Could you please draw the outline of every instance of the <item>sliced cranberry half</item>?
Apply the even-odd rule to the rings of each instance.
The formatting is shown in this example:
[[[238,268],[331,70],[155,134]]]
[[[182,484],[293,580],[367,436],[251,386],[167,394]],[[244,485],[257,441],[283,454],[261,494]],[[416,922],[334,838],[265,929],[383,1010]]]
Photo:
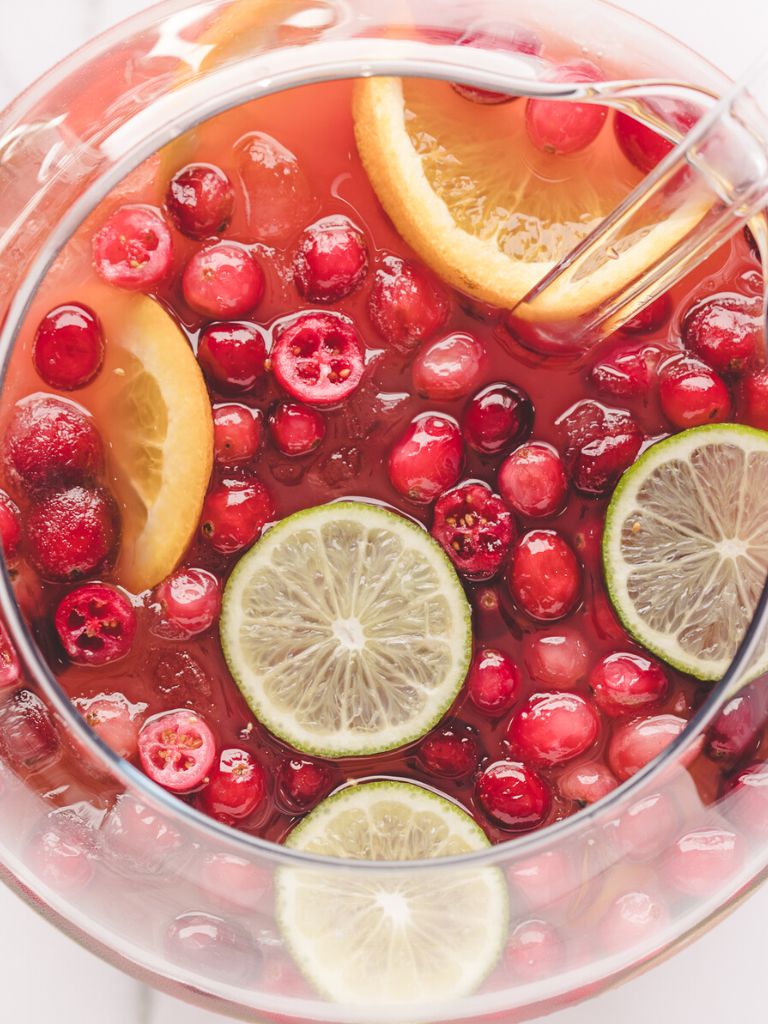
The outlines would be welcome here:
[[[364,368],[364,350],[356,330],[348,321],[328,313],[308,313],[299,317],[279,334],[271,353],[272,367],[276,378],[281,387],[293,397],[310,405],[329,406],[342,401],[355,391],[362,379]]]
[[[311,302],[324,303],[336,302],[350,294],[360,286],[368,271],[368,250],[362,231],[346,217],[337,215],[324,218],[309,226],[302,235],[294,261],[294,281],[299,292]]]
[[[511,761],[498,761],[486,768],[478,781],[476,792],[478,803],[492,821],[502,828],[512,831],[524,831],[536,828],[544,822],[550,811],[552,799],[549,788],[533,769],[523,763]]]
[[[508,447],[518,444],[530,435],[534,418],[534,407],[528,395],[515,385],[501,382],[489,386],[475,395],[465,410],[462,421],[463,432],[467,445],[482,454],[493,455]]]
[[[126,656],[132,647],[137,627],[136,612],[126,595],[112,586],[99,583],[89,583],[69,593],[60,603],[55,614],[55,627],[67,655],[75,663],[84,665],[97,666],[108,664]]]
[[[58,307],[47,314],[38,326],[33,345],[33,361],[36,371],[46,384],[54,388],[67,391],[81,388],[92,382],[102,368],[105,348],[102,326],[95,313],[87,307],[74,303]]]
[[[224,822],[233,822],[247,817],[257,809],[264,799],[266,792],[266,776],[263,766],[247,751],[237,748],[224,750],[220,755],[218,764],[212,771],[209,783],[200,795],[201,806],[212,816]]]
[[[460,572],[470,580],[487,580],[497,573],[506,557],[515,535],[514,519],[502,500],[481,484],[466,484],[442,495],[435,505],[432,535],[442,546]]]
[[[387,256],[375,274],[373,286],[369,298],[369,314],[374,325],[382,336],[390,345],[405,352],[411,351],[422,341],[431,337],[444,326],[450,314],[451,304],[447,291],[425,268],[395,256]]]
[[[398,493],[416,502],[425,503],[431,502],[443,492],[457,484],[464,462],[464,447],[461,432],[455,421],[448,417],[430,414],[423,414],[412,421],[392,448],[388,461],[388,471],[391,484]]]
[[[173,246],[170,230],[160,213],[150,207],[138,205],[125,205],[115,212],[93,239],[93,255],[95,268],[100,277],[108,283],[129,290],[145,290],[157,285],[169,275],[173,261]]]
[[[220,235],[227,227],[232,217],[235,196],[231,182],[223,170],[211,164],[195,163],[181,168],[171,180],[166,196],[166,207],[178,229],[187,236],[194,239],[204,239],[213,235]]]
[[[145,723],[139,735],[139,755],[142,767],[150,778],[172,792],[183,793],[197,788],[204,783],[212,768],[215,756],[215,740],[211,729],[197,713],[184,709],[165,712],[155,716]]]
[[[525,534],[518,542],[514,549],[507,576],[508,587],[518,606],[533,619],[545,621],[565,617],[576,605],[581,594],[582,572],[575,555],[565,539],[554,530],[533,530]]]
[[[219,243],[200,250],[189,260],[182,276],[182,289],[185,301],[194,311],[209,319],[226,319],[242,317],[250,314],[259,304],[265,292],[265,278],[263,270],[249,251],[231,243]]]
[[[573,406],[557,421],[564,439],[564,457],[575,487],[586,494],[603,495],[612,489],[621,475],[635,460],[643,443],[643,434],[628,410],[608,407],[592,400],[584,400]]]

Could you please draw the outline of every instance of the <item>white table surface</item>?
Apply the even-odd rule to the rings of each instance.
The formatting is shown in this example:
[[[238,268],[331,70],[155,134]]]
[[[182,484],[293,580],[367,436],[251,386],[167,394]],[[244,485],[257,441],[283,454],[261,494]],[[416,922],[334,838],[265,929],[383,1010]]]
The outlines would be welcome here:
[[[218,1024],[225,1020],[151,992],[102,963],[51,928],[15,896],[0,886],[0,1020],[12,1024]],[[720,1021],[765,1020],[765,987],[768,890],[766,886],[715,930],[671,960],[638,979],[581,1006],[548,1017],[547,1024],[713,1024]],[[146,0],[0,0],[0,106],[47,68],[86,39],[119,20],[150,5]],[[617,3],[661,25],[734,75],[764,50],[768,41],[768,4],[761,0],[627,0]]]

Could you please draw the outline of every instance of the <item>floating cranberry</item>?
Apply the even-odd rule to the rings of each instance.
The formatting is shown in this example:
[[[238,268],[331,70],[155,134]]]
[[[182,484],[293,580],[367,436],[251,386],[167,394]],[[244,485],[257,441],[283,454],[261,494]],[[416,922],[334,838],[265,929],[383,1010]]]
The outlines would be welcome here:
[[[564,438],[564,458],[575,486],[585,494],[602,495],[610,491],[621,475],[635,461],[643,442],[643,434],[628,411],[604,406],[592,400],[583,400],[572,407],[557,421]]]
[[[700,899],[708,898],[715,895],[738,874],[745,860],[744,840],[731,830],[715,826],[694,830],[679,838],[670,851],[664,864],[664,878],[679,892]]]
[[[209,325],[201,334],[198,349],[198,360],[209,382],[222,391],[236,393],[248,391],[264,376],[267,353],[263,335],[254,324],[231,322]]]
[[[225,404],[214,407],[213,414],[215,460],[221,465],[228,466],[253,459],[257,452],[261,441],[261,412],[236,404]]]
[[[520,670],[515,662],[504,652],[487,647],[479,650],[474,656],[467,679],[467,691],[470,699],[478,709],[490,714],[499,714],[509,709],[517,698],[522,682]]]
[[[599,105],[555,100],[529,99],[526,104],[525,122],[528,135],[534,146],[547,153],[561,155],[579,152],[595,140],[601,131],[608,112],[607,108]],[[546,77],[559,82],[598,82],[602,77],[599,69],[588,60],[570,62],[556,67]]]
[[[669,679],[659,663],[643,655],[626,652],[618,652],[603,657],[593,668],[589,682],[597,707],[606,714],[613,717],[646,712],[663,702],[669,691]]]
[[[505,33],[504,37],[482,32],[473,32],[465,34],[457,40],[458,45],[481,47],[494,50],[508,50],[533,56],[537,56],[541,51],[543,44],[540,36],[527,28],[515,27],[510,34]],[[472,102],[487,105],[493,105],[510,102],[517,97],[508,94],[455,82],[451,86],[460,96]]]
[[[706,743],[706,752],[712,759],[733,762],[738,761],[753,753],[758,743],[765,721],[765,705],[758,691],[753,688],[745,688],[736,696],[730,699],[718,714],[709,730]],[[758,686],[763,687],[761,681]]]
[[[510,722],[507,732],[507,739],[513,752],[527,763],[539,767],[547,767],[566,762],[584,753],[596,742],[600,732],[600,718],[591,703],[580,695],[561,692],[533,694],[517,711]]]
[[[590,381],[598,391],[609,396],[622,398],[645,396],[649,394],[655,369],[659,356],[659,349],[648,346],[639,347],[624,345],[604,357],[592,367],[589,376]]]
[[[448,723],[426,737],[419,748],[419,758],[426,770],[434,776],[443,777],[458,777],[467,775],[476,769],[478,760],[478,749],[476,740],[467,727],[460,723]]]
[[[33,872],[35,877],[56,890],[70,896],[81,892],[90,882],[94,874],[93,859],[95,840],[88,825],[75,814],[64,811],[51,813],[42,829],[35,833],[24,849],[24,864]]]
[[[235,145],[236,165],[241,189],[248,198],[245,213],[247,236],[249,240],[278,244],[282,249],[314,214],[316,205],[309,182],[296,156],[273,137],[263,132],[248,132]]]
[[[598,925],[598,937],[601,946],[607,955],[612,955],[619,951],[647,945],[649,941],[655,940],[662,945],[670,918],[666,903],[656,894],[638,890],[624,893],[613,900]]]
[[[656,757],[679,736],[688,723],[685,719],[671,714],[664,714],[655,716],[636,719],[620,726],[614,733],[608,748],[608,763],[620,782],[628,779]]]
[[[138,718],[139,706],[131,704],[122,693],[111,693],[88,699],[80,698],[72,702],[96,735],[119,756],[128,759],[136,755],[138,748],[138,737],[140,724]]]
[[[462,419],[462,428],[466,442],[469,446],[482,454],[497,454],[505,448],[518,444],[529,436],[533,425],[534,413],[533,403],[525,392],[511,384],[497,383],[489,386],[478,393],[467,406]]]
[[[498,480],[499,491],[507,504],[521,515],[532,518],[548,517],[556,514],[563,506],[567,497],[568,483],[562,461],[556,450],[550,446],[539,442],[532,442],[520,446],[506,458],[499,469]]]
[[[579,868],[574,865],[574,859],[564,847],[545,849],[535,856],[522,860],[518,858],[511,862],[508,872],[509,881],[532,909],[548,908],[570,894],[581,890],[583,882]]]
[[[45,383],[51,387],[67,391],[82,388],[94,380],[103,365],[105,347],[102,326],[95,313],[87,307],[74,303],[55,308],[44,317],[37,329],[34,341],[32,358],[36,371]]]
[[[178,856],[183,844],[181,835],[169,822],[154,809],[137,801],[130,793],[121,793],[116,799],[104,820],[101,830],[104,854],[108,860],[116,865],[120,871],[142,876],[150,875],[167,877],[177,865]]]
[[[442,546],[459,572],[467,578],[474,580],[487,580],[498,572],[508,553],[516,533],[512,515],[499,497],[481,484],[467,484],[444,493],[435,504],[432,535]]]
[[[198,912],[190,912],[177,916],[167,930],[164,943],[167,957],[171,962],[179,965],[194,976],[204,976],[220,979],[229,984],[237,986],[254,982],[259,975],[261,967],[261,954],[246,930],[237,924],[211,914]]]
[[[103,464],[103,448],[101,440],[91,418],[79,407],[70,402],[47,396],[27,399],[16,405],[5,436],[5,457],[10,476],[20,486],[32,489],[47,488],[56,485],[80,484],[89,480],[99,473]]]
[[[118,512],[113,499],[102,489],[73,488],[44,497],[31,506],[27,513],[25,527],[30,561],[45,579],[60,581],[72,580],[94,574],[110,560],[116,548],[118,539]]]
[[[333,303],[349,295],[359,287],[367,274],[368,266],[368,251],[363,232],[346,217],[336,215],[323,218],[308,227],[300,239],[294,262],[294,280],[299,293],[311,302]]]
[[[665,364],[659,375],[659,398],[663,413],[673,425],[681,429],[726,421],[731,414],[731,398],[728,388],[722,378],[705,363],[695,359],[677,358]]]
[[[21,538],[20,509],[5,491],[0,490],[0,544],[6,560],[11,560],[17,552]]]
[[[231,219],[235,200],[234,190],[228,176],[218,166],[202,163],[192,163],[180,169],[171,180],[166,196],[166,207],[178,229],[189,238],[199,240],[224,233]]]
[[[194,311],[209,319],[230,319],[249,315],[259,304],[265,292],[265,278],[263,270],[249,251],[233,243],[219,243],[203,249],[193,255],[185,267],[181,281],[184,300]]]
[[[496,825],[512,831],[524,831],[539,827],[548,816],[551,806],[551,793],[541,778],[527,765],[512,761],[498,761],[486,768],[477,784],[477,799],[482,809]]]
[[[21,668],[17,654],[2,620],[0,620],[0,691],[12,688],[18,683],[21,675]]]
[[[576,605],[580,596],[582,580],[582,572],[575,555],[565,539],[554,530],[532,530],[525,534],[515,545],[507,575],[509,589],[518,606],[533,619],[545,621],[565,617]]]
[[[751,367],[762,344],[763,326],[754,300],[735,294],[725,294],[697,304],[687,313],[682,326],[682,335],[686,347],[715,370],[723,374],[737,374]]]
[[[280,386],[294,398],[311,405],[328,406],[342,401],[355,391],[362,379],[364,368],[364,350],[357,332],[349,321],[331,313],[307,313],[301,315],[279,334],[274,344],[271,355],[274,374]]]
[[[739,394],[741,413],[741,418],[750,425],[759,429],[768,430],[768,368],[762,368],[745,375],[742,379]]]
[[[651,171],[674,147],[671,142],[648,125],[621,111],[616,111],[614,126],[615,134],[620,147],[629,161],[645,173]],[[659,117],[682,135],[686,134],[699,118],[701,113],[696,107],[684,101],[665,99],[648,102],[650,112]]]
[[[477,338],[467,333],[455,332],[430,343],[420,350],[414,362],[412,371],[414,388],[421,396],[438,401],[449,401],[466,396],[476,386],[482,372],[485,356],[485,349]]]
[[[539,981],[554,975],[562,968],[565,962],[565,945],[559,933],[553,926],[542,920],[528,920],[517,925],[512,931],[505,950],[504,961],[507,968],[514,979],[522,983]]]
[[[749,835],[763,839],[768,835],[768,763],[761,761],[749,764],[726,783],[722,807],[728,818]]]
[[[461,432],[455,421],[449,418],[433,414],[423,414],[412,421],[394,445],[388,458],[388,471],[391,484],[397,492],[415,502],[429,503],[457,483],[464,463],[464,447]]]
[[[207,854],[199,864],[198,885],[208,899],[229,909],[252,912],[264,906],[264,898],[271,886],[271,874],[268,868],[256,862],[232,854],[222,853]]]
[[[213,766],[215,755],[215,740],[211,729],[199,715],[187,708],[160,713],[146,721],[140,732],[138,745],[140,761],[143,769],[152,780],[174,793],[185,793],[197,788],[205,782]]]
[[[137,628],[136,613],[128,597],[114,587],[100,583],[88,583],[69,593],[60,603],[55,614],[55,627],[67,656],[73,663],[92,666],[104,666],[125,657],[131,651]]]
[[[388,343],[403,351],[409,351],[439,331],[447,321],[451,307],[449,295],[443,286],[423,267],[395,256],[386,256],[375,273],[373,286],[369,298],[368,310],[373,324]]]
[[[153,595],[163,619],[161,634],[174,639],[188,639],[207,631],[218,618],[221,605],[221,585],[216,576],[205,570],[192,567],[177,570],[158,585]]]
[[[559,777],[557,781],[557,787],[560,793],[565,799],[572,800],[584,806],[590,805],[603,798],[618,787],[618,783],[615,777],[605,765],[597,761],[589,761],[567,767]]]
[[[265,525],[273,518],[275,511],[271,496],[259,480],[224,480],[209,492],[204,503],[201,519],[202,534],[214,549],[224,554],[232,554],[252,544],[260,535]]]
[[[561,691],[572,690],[586,675],[589,662],[589,653],[584,639],[578,631],[561,626],[554,632],[526,634],[523,641],[523,653],[526,669],[534,681],[549,688]]]
[[[668,293],[664,293],[645,306],[637,313],[623,324],[621,331],[626,335],[650,334],[660,330],[670,319],[673,309],[672,299]]]
[[[331,789],[332,779],[327,767],[305,759],[293,758],[283,762],[278,772],[277,789],[283,804],[292,812],[305,812],[316,804]]]
[[[0,748],[13,769],[28,773],[38,771],[50,765],[60,753],[60,745],[57,733],[47,707],[37,695],[28,689],[21,689],[0,707]]]
[[[647,795],[643,797],[631,805],[618,819],[616,829],[616,839],[622,853],[631,860],[639,862],[649,861],[667,848],[679,830],[681,821],[680,811],[666,792]]]
[[[171,233],[165,221],[159,212],[148,206],[126,205],[119,208],[107,221],[93,239],[93,256],[95,268],[100,277],[109,284],[128,290],[148,290],[165,279],[171,270],[174,255]]]
[[[262,804],[266,793],[266,776],[263,766],[247,751],[235,748],[224,750],[220,755],[218,765],[212,770],[209,782],[199,796],[200,804],[207,813],[219,820],[229,823],[248,817]]]
[[[275,445],[282,454],[290,457],[306,455],[317,449],[324,439],[326,432],[326,420],[320,411],[301,404],[292,402],[279,402],[270,410],[268,421],[272,439]]]

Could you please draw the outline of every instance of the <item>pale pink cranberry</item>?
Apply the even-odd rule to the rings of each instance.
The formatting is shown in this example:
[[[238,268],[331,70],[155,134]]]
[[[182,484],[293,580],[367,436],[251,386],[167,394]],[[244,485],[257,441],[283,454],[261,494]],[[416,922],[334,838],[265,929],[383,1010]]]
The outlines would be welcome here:
[[[635,947],[645,947],[650,942],[657,941],[661,946],[670,920],[668,907],[661,897],[654,893],[637,890],[624,893],[616,898],[609,906],[598,926],[598,936],[602,949],[608,954]]]
[[[530,435],[534,418],[534,407],[528,395],[512,384],[498,383],[484,388],[469,402],[462,419],[462,428],[466,442],[472,448],[482,454],[496,454],[523,441]]]
[[[504,961],[509,973],[521,983],[538,981],[552,976],[562,968],[565,962],[565,945],[559,933],[553,926],[542,920],[528,920],[517,925],[512,931],[505,950]]]
[[[18,403],[15,407],[4,437],[4,455],[10,479],[22,489],[49,489],[55,486],[77,485],[88,482],[99,474],[103,466],[104,457],[102,441],[90,416],[80,407],[69,401],[50,396],[35,396]]]
[[[712,724],[708,732],[705,751],[713,759],[734,762],[751,755],[757,746],[766,717],[765,701],[757,688],[747,687],[726,703]],[[762,682],[758,682],[757,687],[762,688]]]
[[[137,630],[137,618],[135,610],[127,595],[113,586],[100,583],[88,583],[68,593],[59,604],[54,617],[54,625],[65,652],[70,660],[77,664],[97,667],[112,663],[126,656],[131,651]]]
[[[265,278],[263,270],[249,251],[231,243],[219,243],[203,249],[193,255],[185,267],[181,281],[184,300],[194,311],[211,320],[239,318],[248,315],[259,305],[265,290]]]
[[[579,152],[595,140],[601,131],[608,112],[606,107],[590,104],[551,100],[528,99],[526,106],[525,122],[528,135],[532,143],[539,149],[547,153],[563,155]],[[599,82],[602,77],[600,70],[588,60],[568,62],[554,68],[548,77],[561,82]]]
[[[218,618],[221,605],[221,585],[216,576],[206,570],[192,567],[179,569],[159,584],[154,593],[154,599],[161,615],[164,635],[174,639],[188,639],[207,631]]]
[[[20,509],[5,491],[0,490],[0,544],[6,560],[11,560],[17,553],[21,538]]]
[[[664,876],[668,883],[680,892],[699,899],[712,896],[737,875],[743,865],[746,853],[743,839],[731,830],[716,826],[712,826],[691,831],[677,840],[666,857],[664,868]]]
[[[363,344],[352,322],[335,314],[307,312],[301,315],[279,333],[274,343],[271,354],[272,368],[277,382],[292,398],[313,406],[333,406],[348,398],[360,386],[365,368],[365,358]]]
[[[261,412],[238,404],[225,404],[214,407],[213,413],[214,431],[214,449],[216,461],[221,465],[228,466],[253,459],[257,452],[261,442],[262,426]]]
[[[333,303],[349,295],[359,287],[367,274],[368,266],[368,251],[363,232],[345,216],[335,215],[321,219],[308,227],[300,239],[294,261],[294,281],[300,294],[311,302]]]
[[[540,36],[526,28],[515,26],[510,34],[506,29],[503,36],[479,31],[475,31],[464,34],[457,41],[458,45],[481,47],[497,50],[508,50],[533,56],[537,56],[541,51],[543,44]],[[451,84],[455,91],[466,100],[485,105],[493,105],[510,102],[516,98],[508,94],[455,82]]]
[[[260,536],[264,527],[276,515],[272,499],[263,484],[257,480],[235,480],[223,480],[209,492],[204,503],[201,518],[201,528],[203,536],[214,549],[224,554],[232,554],[249,546]]]
[[[526,669],[534,681],[549,688],[562,691],[572,690],[586,675],[589,662],[589,655],[585,641],[577,630],[566,627],[561,627],[552,632],[526,634],[523,640],[523,653]]]
[[[505,560],[516,533],[513,517],[502,500],[482,484],[469,483],[455,488],[441,495],[435,506],[431,533],[446,552],[456,568],[465,578],[473,580],[487,580],[496,575]]]
[[[522,445],[509,455],[501,465],[498,476],[498,488],[505,502],[521,515],[532,518],[548,517],[556,514],[563,506],[567,496],[568,484],[562,460],[555,449],[541,442],[533,442]]]
[[[568,410],[558,421],[564,440],[564,459],[576,488],[586,494],[603,495],[611,490],[621,475],[635,461],[643,442],[643,434],[628,410],[611,408],[589,399],[579,402]]]
[[[749,835],[761,838],[768,836],[768,762],[754,762],[741,770],[731,779],[726,784],[721,806],[728,818]]]
[[[522,896],[531,909],[542,909],[550,907],[580,888],[582,882],[579,869],[570,855],[562,848],[545,850],[530,859],[515,863],[508,871],[509,881]]]
[[[671,297],[668,293],[664,293],[644,307],[624,324],[621,329],[622,333],[629,335],[647,334],[654,333],[667,323],[672,314],[673,306]]]
[[[629,161],[642,171],[646,173],[653,169],[673,148],[672,143],[646,124],[625,113],[617,111],[615,115],[614,124],[615,135],[620,147]],[[647,101],[650,112],[659,117],[684,136],[701,116],[701,110],[685,101],[666,99]]]
[[[331,773],[327,767],[310,760],[294,757],[284,761],[279,768],[277,778],[277,792],[282,803],[290,811],[304,813],[319,802],[321,798],[327,794],[332,785]]]
[[[235,748],[222,751],[217,764],[211,769],[209,781],[199,796],[200,806],[209,814],[219,820],[229,823],[248,817],[263,803],[266,793],[266,774],[264,768],[251,753],[241,749]]]
[[[230,322],[210,325],[202,331],[197,352],[198,360],[208,381],[219,390],[232,393],[241,393],[249,390],[264,376],[267,353],[263,335],[257,326],[247,323]]]
[[[498,761],[487,767],[478,780],[476,792],[480,806],[492,821],[502,828],[512,831],[524,831],[536,828],[544,822],[551,808],[551,794],[547,786],[532,768],[522,763],[511,761]]]
[[[293,402],[279,402],[269,411],[268,424],[273,442],[281,453],[290,457],[302,456],[313,452],[322,442],[326,433],[326,420],[321,412],[308,406]]]
[[[428,503],[434,500],[443,492],[454,486],[458,481],[464,461],[464,446],[461,432],[454,419],[434,414],[424,414],[414,419],[395,443],[388,458],[388,470],[390,482],[397,492],[415,502]]]
[[[589,681],[596,705],[606,714],[613,717],[648,711],[663,702],[669,691],[669,680],[664,670],[658,662],[645,656],[627,652],[616,652],[602,658],[592,670]]]
[[[590,702],[580,695],[569,693],[534,693],[515,713],[509,724],[506,737],[512,751],[527,763],[539,767],[547,767],[564,763],[586,752],[597,741],[601,726],[599,716]]]
[[[688,723],[685,719],[669,714],[654,716],[636,719],[620,726],[614,733],[608,748],[608,763],[619,780],[623,781],[629,778],[654,759],[681,734]]]
[[[102,326],[96,314],[89,308],[80,304],[72,303],[55,308],[46,315],[38,326],[33,343],[33,361],[38,374],[46,384],[55,389],[68,391],[81,388],[92,382],[98,374],[103,364],[105,348]]]
[[[213,766],[215,755],[215,738],[210,728],[198,714],[186,709],[163,712],[145,721],[139,735],[139,756],[143,770],[154,781],[174,793],[186,793],[198,788],[205,782]]]
[[[741,418],[750,425],[759,429],[768,430],[768,368],[762,368],[749,373],[742,378],[739,396]]]
[[[589,761],[568,767],[558,778],[557,787],[560,793],[565,799],[572,800],[584,806],[592,804],[601,799],[617,788],[618,782],[610,770],[603,764],[597,761]]]
[[[433,775],[443,777],[455,777],[464,776],[475,770],[478,760],[478,746],[473,734],[464,724],[456,722],[444,725],[427,737],[419,746],[419,757],[425,769]]]
[[[241,925],[208,913],[190,912],[178,916],[167,929],[164,941],[165,954],[171,962],[198,976],[207,975],[237,986],[253,982],[258,976],[260,965],[260,955],[251,937]]]
[[[60,745],[57,733],[48,708],[36,694],[26,688],[17,692],[0,707],[0,749],[11,767],[23,773],[31,773],[47,768],[60,754]]]
[[[593,366],[589,374],[589,379],[596,389],[606,395],[620,398],[645,396],[649,394],[660,349],[647,346],[641,347],[632,346],[625,343],[621,347],[616,348]]]
[[[101,826],[104,855],[122,870],[141,875],[158,875],[168,871],[177,858],[182,847],[182,838],[178,831],[154,809],[139,802],[128,793],[119,794]]]
[[[582,572],[574,553],[564,538],[554,530],[534,530],[525,534],[515,546],[507,575],[509,589],[518,606],[533,619],[545,621],[562,618],[574,609],[580,597],[582,581]]]
[[[198,884],[205,897],[229,909],[252,912],[264,906],[264,898],[271,886],[271,876],[268,868],[230,853],[221,852],[206,855],[200,863],[198,873]]]
[[[9,637],[4,623],[0,619],[0,691],[15,687],[21,676],[21,667],[17,653]]]
[[[141,706],[132,704],[121,692],[100,695],[94,698],[80,698],[74,701],[75,706],[90,727],[102,741],[121,757],[131,759],[136,755],[138,748],[138,737],[140,725],[139,715]]]
[[[448,292],[425,268],[395,256],[386,256],[375,273],[373,286],[369,298],[368,310],[373,323],[386,342],[402,351],[410,351],[423,341],[437,333],[445,324],[450,314],[451,304]]]
[[[162,281],[169,275],[173,262],[173,244],[170,230],[160,213],[148,206],[136,205],[124,205],[117,210],[94,237],[92,245],[94,265],[99,276],[109,284],[128,290],[148,290]]]
[[[48,580],[64,582],[95,574],[111,560],[119,539],[118,509],[111,495],[100,489],[73,487],[67,490],[53,493],[40,499],[26,512],[25,534],[30,560],[41,576]]]
[[[471,700],[477,708],[490,714],[499,714],[509,709],[517,698],[522,682],[521,672],[518,666],[505,652],[492,648],[486,647],[480,649],[474,656],[467,679],[467,691]]]
[[[229,225],[233,213],[235,199],[234,190],[226,173],[214,164],[194,163],[181,168],[172,178],[167,191],[165,200],[168,211],[179,230],[189,238],[200,240],[223,233]]]
[[[731,397],[727,386],[721,377],[705,363],[698,360],[683,358],[673,360],[665,364],[659,375],[659,399],[663,413],[674,426],[682,429],[727,421],[731,416]]]
[[[659,792],[641,798],[620,815],[616,824],[616,839],[621,852],[631,860],[641,862],[650,860],[666,849],[680,828],[681,815],[675,803],[666,792]]]
[[[735,294],[725,294],[699,303],[690,310],[683,321],[682,332],[685,346],[715,370],[723,374],[738,374],[752,366],[762,345],[763,324],[754,300]]]
[[[433,400],[448,401],[463,397],[475,388],[481,375],[486,356],[485,350],[481,342],[469,333],[455,332],[430,343],[420,350],[413,364],[412,373],[414,390],[420,395]]]
[[[49,816],[45,826],[34,834],[26,845],[24,852],[24,862],[37,879],[54,889],[69,896],[82,892],[90,882],[94,873],[94,839],[88,826],[73,814],[58,812]]]

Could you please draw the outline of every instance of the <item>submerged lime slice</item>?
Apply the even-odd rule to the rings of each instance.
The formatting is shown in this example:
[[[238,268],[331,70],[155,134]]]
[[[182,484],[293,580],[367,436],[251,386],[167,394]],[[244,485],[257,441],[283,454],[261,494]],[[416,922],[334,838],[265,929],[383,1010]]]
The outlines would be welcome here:
[[[501,870],[491,867],[448,866],[440,871],[421,868],[399,871],[324,870],[309,866],[281,869],[277,882],[278,918],[287,943],[307,978],[324,994],[338,1002],[380,1005],[454,999],[474,991],[496,964],[506,937],[508,906],[506,885]],[[359,784],[340,791],[320,804],[289,836],[285,845],[296,850],[348,859],[378,861],[419,860],[466,854],[490,845],[483,831],[464,810],[443,797],[414,784],[390,781]]]
[[[621,621],[638,642],[678,669],[704,680],[718,680],[724,675],[755,611],[768,571],[768,433],[734,423],[693,428],[651,446],[623,476],[608,508],[603,541],[603,557],[608,590]],[[767,652],[762,648],[754,674],[764,670]]]
[[[470,609],[457,574],[440,547],[417,524],[376,506],[347,501],[313,508],[290,516],[272,529],[243,557],[226,587],[221,620],[221,641],[231,672],[258,719],[277,736],[303,751],[334,758],[367,755],[400,746],[420,738],[439,720],[455,698],[465,678],[471,652]]]

